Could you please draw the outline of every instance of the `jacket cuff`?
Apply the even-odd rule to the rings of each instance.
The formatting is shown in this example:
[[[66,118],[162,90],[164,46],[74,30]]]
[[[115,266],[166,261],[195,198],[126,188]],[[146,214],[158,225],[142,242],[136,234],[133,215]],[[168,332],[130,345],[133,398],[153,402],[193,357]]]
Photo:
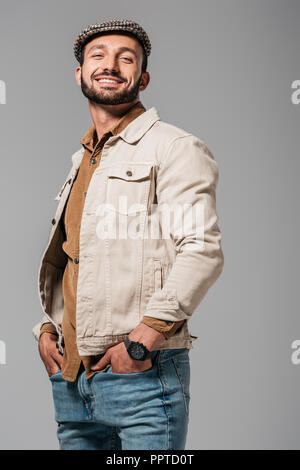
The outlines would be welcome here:
[[[168,339],[173,336],[176,332],[183,324],[186,320],[176,321],[176,322],[164,320],[159,319],[147,316],[144,316],[141,320],[141,322],[151,327],[157,331],[158,331],[164,335],[165,339]]]
[[[49,320],[49,318],[45,315],[44,315],[41,321],[35,325],[34,326],[32,329],[32,331],[33,335],[36,340],[36,341],[40,341],[39,340],[41,333],[41,328],[42,328],[44,324],[46,324],[50,323]],[[53,328],[55,328],[54,326],[53,324]]]
[[[40,330],[40,337],[43,333],[47,333],[56,334],[54,335],[58,336],[58,334],[55,328],[51,322],[47,323],[44,323]]]

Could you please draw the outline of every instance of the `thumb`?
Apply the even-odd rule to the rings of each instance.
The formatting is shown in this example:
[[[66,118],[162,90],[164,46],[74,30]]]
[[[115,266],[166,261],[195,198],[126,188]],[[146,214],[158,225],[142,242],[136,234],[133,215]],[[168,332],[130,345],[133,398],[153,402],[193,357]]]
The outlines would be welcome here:
[[[106,365],[110,363],[110,355],[107,353],[105,353],[103,357],[91,367],[91,370],[98,370],[103,369]]]

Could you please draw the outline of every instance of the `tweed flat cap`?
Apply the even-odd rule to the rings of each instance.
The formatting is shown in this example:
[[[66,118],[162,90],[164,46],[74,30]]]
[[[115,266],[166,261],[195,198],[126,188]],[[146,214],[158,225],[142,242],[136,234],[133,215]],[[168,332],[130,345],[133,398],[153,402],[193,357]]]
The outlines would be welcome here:
[[[144,49],[147,56],[149,56],[151,51],[151,45],[150,40],[147,34],[143,28],[137,23],[131,20],[114,19],[112,20],[106,21],[99,24],[91,25],[84,29],[78,36],[74,44],[74,54],[79,63],[80,62],[81,50],[85,43],[93,36],[101,32],[114,31],[127,31],[135,35],[142,45]]]

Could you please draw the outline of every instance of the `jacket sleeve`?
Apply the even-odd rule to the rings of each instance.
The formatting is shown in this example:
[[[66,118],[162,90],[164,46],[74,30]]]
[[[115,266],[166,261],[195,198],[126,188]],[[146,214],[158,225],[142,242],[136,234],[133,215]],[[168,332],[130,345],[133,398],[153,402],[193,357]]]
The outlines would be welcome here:
[[[156,190],[158,209],[161,219],[161,223],[166,220],[162,207],[171,209],[176,216],[174,224],[170,223],[164,234],[164,238],[170,238],[173,242],[176,253],[175,261],[162,289],[155,291],[148,302],[144,316],[165,320],[173,321],[188,320],[191,316],[209,289],[221,274],[224,263],[224,257],[221,245],[221,236],[216,209],[216,189],[219,175],[218,166],[212,154],[204,142],[191,134],[187,134],[176,138],[172,141],[165,157],[162,161],[158,170],[156,182]],[[183,209],[185,223],[179,223],[179,208]]]

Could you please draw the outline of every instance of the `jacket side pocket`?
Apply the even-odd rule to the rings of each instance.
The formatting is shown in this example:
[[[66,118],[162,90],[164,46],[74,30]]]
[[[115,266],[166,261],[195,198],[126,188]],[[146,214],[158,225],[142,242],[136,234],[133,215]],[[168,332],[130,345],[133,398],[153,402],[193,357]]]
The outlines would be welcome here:
[[[161,260],[159,259],[154,259],[154,291],[156,291],[162,289],[162,269]]]

